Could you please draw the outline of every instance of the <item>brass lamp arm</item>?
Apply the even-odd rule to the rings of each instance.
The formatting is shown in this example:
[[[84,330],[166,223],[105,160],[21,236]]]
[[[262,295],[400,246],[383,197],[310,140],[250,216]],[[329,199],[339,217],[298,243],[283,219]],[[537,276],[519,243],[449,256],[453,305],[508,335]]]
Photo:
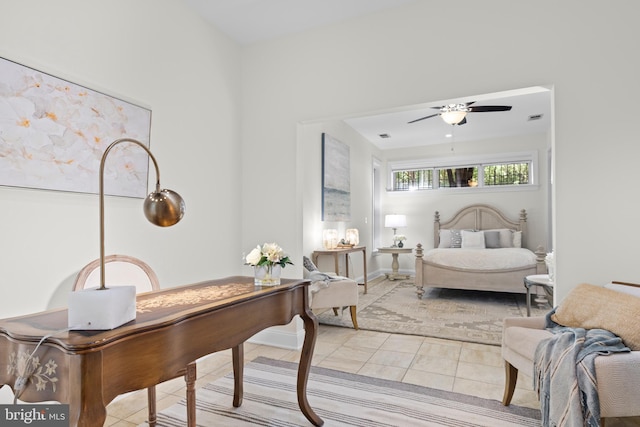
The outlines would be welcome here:
[[[99,289],[106,289],[105,282],[105,256],[104,233],[104,168],[106,159],[108,154],[113,147],[124,142],[130,142],[139,146],[145,150],[153,162],[156,173],[156,192],[160,192],[160,174],[157,162],[150,150],[143,144],[135,139],[127,138],[121,138],[111,143],[106,149],[102,156],[101,160],[99,173],[100,173],[99,181],[100,213],[99,217],[100,221],[100,285]]]

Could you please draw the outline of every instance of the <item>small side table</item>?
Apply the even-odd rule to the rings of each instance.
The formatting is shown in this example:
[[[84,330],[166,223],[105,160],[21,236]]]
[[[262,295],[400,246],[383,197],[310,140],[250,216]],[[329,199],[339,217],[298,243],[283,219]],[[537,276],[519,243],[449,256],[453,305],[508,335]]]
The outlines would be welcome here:
[[[530,316],[531,308],[531,301],[530,296],[531,286],[542,287],[548,292],[546,293],[553,295],[554,283],[550,279],[548,274],[542,274],[538,275],[529,275],[524,278],[524,285],[526,289],[527,318]],[[536,302],[542,302],[541,300]]]
[[[412,253],[412,248],[386,247],[378,248],[378,251],[382,253],[392,253],[392,273],[387,273],[386,275],[387,279],[391,280],[404,279],[409,279],[410,276],[401,274],[398,273],[399,269],[398,254],[407,254]]]

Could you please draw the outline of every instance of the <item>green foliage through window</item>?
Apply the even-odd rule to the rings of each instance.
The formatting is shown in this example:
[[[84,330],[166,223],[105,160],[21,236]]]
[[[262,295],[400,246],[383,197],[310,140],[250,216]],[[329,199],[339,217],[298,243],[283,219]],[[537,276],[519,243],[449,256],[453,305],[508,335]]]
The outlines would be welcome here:
[[[509,163],[511,164],[487,165],[484,166],[484,186],[499,185],[514,185],[529,184],[529,163]]]
[[[506,186],[532,184],[531,171],[531,161],[517,162],[482,164],[472,165],[461,167],[440,167],[420,169],[395,169],[392,173],[394,191],[405,191],[444,188],[477,187]]]
[[[433,170],[412,170],[394,171],[394,190],[402,191],[433,188]]]

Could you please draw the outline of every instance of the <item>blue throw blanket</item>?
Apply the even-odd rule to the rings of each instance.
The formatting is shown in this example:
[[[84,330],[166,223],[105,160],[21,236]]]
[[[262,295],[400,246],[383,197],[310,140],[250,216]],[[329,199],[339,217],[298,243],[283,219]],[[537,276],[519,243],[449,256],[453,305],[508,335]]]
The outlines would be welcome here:
[[[630,351],[617,336],[607,330],[597,329],[570,328],[559,325],[550,318],[555,309],[546,315],[546,328],[555,335],[539,343],[536,349],[533,376],[535,389],[541,402],[542,422],[544,427],[598,427],[600,423],[600,409],[595,371],[595,356]]]

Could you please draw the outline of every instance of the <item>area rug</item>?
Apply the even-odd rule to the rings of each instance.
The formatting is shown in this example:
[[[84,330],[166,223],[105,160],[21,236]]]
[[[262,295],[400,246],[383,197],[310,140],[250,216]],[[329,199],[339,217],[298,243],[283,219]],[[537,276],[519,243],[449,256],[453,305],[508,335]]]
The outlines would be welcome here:
[[[360,329],[440,338],[494,345],[500,345],[503,319],[507,317],[526,317],[526,295],[497,292],[427,288],[422,299],[418,299],[413,281],[400,281],[378,280],[369,284],[368,294],[360,294],[357,309],[357,321]],[[331,309],[316,314],[321,324],[353,328],[349,310],[342,310],[336,317]],[[551,308],[547,307],[540,308],[533,302],[531,316],[543,315]]]
[[[540,426],[540,411],[516,406],[505,407],[498,401],[485,399],[408,384],[347,373],[326,368],[312,367],[307,386],[308,401],[318,416],[322,418],[325,426],[391,427],[404,426],[454,426],[458,427],[485,426]],[[245,365],[244,374],[244,400],[239,408],[232,407],[233,389],[233,374],[229,374],[197,390],[197,407],[196,418],[198,426],[311,426],[298,407],[296,391],[297,364],[260,357]],[[158,413],[158,426],[169,427],[186,426],[186,408],[184,400]]]

